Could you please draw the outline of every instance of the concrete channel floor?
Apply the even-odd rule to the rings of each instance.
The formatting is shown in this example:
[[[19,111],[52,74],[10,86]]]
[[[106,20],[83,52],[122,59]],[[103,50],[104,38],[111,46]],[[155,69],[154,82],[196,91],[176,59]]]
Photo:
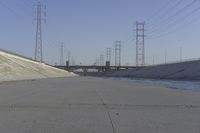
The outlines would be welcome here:
[[[40,79],[40,80],[25,81],[9,82],[0,84],[0,133],[200,133],[200,91],[177,90],[158,86],[152,86],[135,83],[129,80],[108,79],[85,77],[72,77],[70,78]]]

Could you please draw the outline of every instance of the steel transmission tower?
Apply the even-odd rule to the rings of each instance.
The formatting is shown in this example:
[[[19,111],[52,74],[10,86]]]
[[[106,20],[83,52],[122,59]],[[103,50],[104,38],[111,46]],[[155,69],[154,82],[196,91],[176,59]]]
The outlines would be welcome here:
[[[145,27],[145,23],[143,21],[142,23],[136,22],[136,66],[144,66],[145,64],[145,54],[144,39],[145,35],[144,34],[145,30],[144,25]]]
[[[106,61],[111,62],[111,55],[112,51],[111,53],[111,48],[107,48],[106,51]]]
[[[98,66],[100,66],[100,58],[97,58],[95,61],[95,65]]]
[[[100,55],[100,66],[104,66],[104,55]]]
[[[121,64],[121,41],[115,41],[115,66],[120,66]]]
[[[35,51],[35,60],[42,62],[43,60],[43,50],[42,35],[42,23],[44,19],[45,21],[44,17],[46,16],[46,7],[44,6],[42,6],[41,2],[38,2],[35,6],[34,4],[36,11],[35,10],[36,16],[37,17],[33,19],[36,20],[36,36]]]

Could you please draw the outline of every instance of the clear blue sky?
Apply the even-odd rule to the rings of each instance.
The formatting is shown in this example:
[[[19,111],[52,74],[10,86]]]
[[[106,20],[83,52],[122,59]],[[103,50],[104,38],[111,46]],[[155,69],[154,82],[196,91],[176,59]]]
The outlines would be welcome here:
[[[114,48],[114,40],[122,40],[122,64],[126,64],[135,65],[135,21],[146,21],[146,37],[145,41],[146,55],[146,64],[152,64],[153,56],[154,56],[154,63],[163,63],[165,58],[165,52],[167,55],[167,62],[175,61],[180,59],[180,47],[182,47],[183,59],[200,58],[200,10],[197,9],[200,7],[200,0],[193,4],[183,10],[181,9],[193,1],[194,0],[171,0],[171,2],[168,0],[42,0],[42,3],[47,5],[47,23],[43,26],[44,60],[49,63],[54,64],[55,62],[59,63],[60,53],[60,43],[63,41],[65,45],[65,58],[67,55],[67,51],[70,51],[76,63],[90,64],[94,63],[95,59],[101,55],[106,53],[106,48],[109,47]],[[0,0],[0,14],[1,18],[0,25],[0,48],[12,51],[29,57],[33,57],[35,44],[35,26],[32,22],[33,7],[31,6],[37,1],[31,0]]]

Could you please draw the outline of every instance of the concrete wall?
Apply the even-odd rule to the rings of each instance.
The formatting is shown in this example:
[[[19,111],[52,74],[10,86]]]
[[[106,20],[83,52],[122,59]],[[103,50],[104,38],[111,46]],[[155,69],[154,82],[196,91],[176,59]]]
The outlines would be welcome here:
[[[22,80],[32,79],[45,78],[60,77],[64,77],[75,76],[75,74],[59,69],[53,67],[46,64],[34,61],[28,58],[24,58],[23,56],[18,56],[17,54],[13,54],[9,52],[1,51],[0,49],[0,82],[3,81]]]
[[[200,60],[195,60],[197,61],[190,61],[178,63],[171,64],[167,64],[154,66],[150,66],[142,68],[137,68],[130,70],[122,70],[114,72],[110,72],[103,75],[106,76],[124,77],[143,78],[147,78],[162,79],[168,79],[187,80],[200,80]]]

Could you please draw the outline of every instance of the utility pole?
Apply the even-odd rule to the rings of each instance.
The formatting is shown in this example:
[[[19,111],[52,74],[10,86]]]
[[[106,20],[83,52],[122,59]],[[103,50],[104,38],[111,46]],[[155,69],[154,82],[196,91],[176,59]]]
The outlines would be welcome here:
[[[121,64],[121,41],[115,41],[115,66],[120,66]]]
[[[182,62],[182,47],[180,45],[180,62]]]
[[[39,2],[35,5],[34,6],[36,10],[36,18],[33,19],[36,20],[36,36],[35,51],[35,56],[34,58],[36,61],[43,62],[43,50],[42,35],[42,23],[43,19],[45,22],[46,12],[46,6],[44,6],[40,3],[42,2]]]
[[[62,41],[61,45],[60,54],[60,64],[62,67],[64,60],[64,43]]]
[[[165,51],[165,65],[167,62],[167,51]]]
[[[153,55],[152,65],[156,64],[155,63],[155,56]]]
[[[136,66],[144,66],[145,64],[145,53],[144,40],[145,34],[144,36],[145,27],[144,29],[145,23],[143,22],[136,22]]]

